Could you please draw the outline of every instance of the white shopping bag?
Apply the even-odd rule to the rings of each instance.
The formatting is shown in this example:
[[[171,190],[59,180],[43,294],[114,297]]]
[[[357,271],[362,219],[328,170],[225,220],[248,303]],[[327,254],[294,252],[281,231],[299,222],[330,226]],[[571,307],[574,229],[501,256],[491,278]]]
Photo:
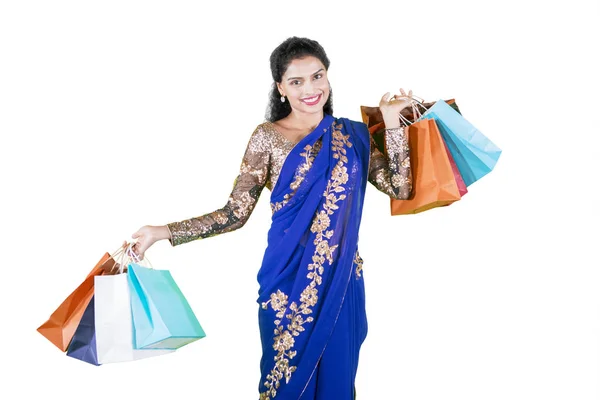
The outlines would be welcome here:
[[[96,341],[98,360],[99,364],[133,361],[139,359],[171,353],[176,350],[141,349],[143,350],[133,349],[133,330],[129,287],[126,272],[115,275],[96,276],[94,284],[95,318]]]

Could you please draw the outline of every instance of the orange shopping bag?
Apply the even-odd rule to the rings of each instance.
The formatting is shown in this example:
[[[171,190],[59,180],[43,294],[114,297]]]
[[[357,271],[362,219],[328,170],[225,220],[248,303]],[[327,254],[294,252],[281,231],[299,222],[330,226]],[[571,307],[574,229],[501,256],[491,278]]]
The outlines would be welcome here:
[[[416,214],[437,207],[448,205],[461,199],[460,193],[448,155],[441,135],[434,119],[424,119],[408,126],[408,130],[411,164],[413,179],[413,190],[410,198],[406,200],[391,199],[391,215]]]
[[[83,282],[66,298],[45,323],[36,330],[60,349],[65,352],[79,324],[84,312],[90,301],[94,293],[94,277],[98,275],[110,274],[116,263],[109,253],[105,254],[89,273]]]

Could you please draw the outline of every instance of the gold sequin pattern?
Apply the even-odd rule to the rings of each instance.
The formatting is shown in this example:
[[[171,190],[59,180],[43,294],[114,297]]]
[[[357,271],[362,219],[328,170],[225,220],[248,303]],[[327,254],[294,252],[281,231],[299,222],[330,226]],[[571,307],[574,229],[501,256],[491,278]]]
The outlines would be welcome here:
[[[268,167],[270,172],[269,174],[269,178],[266,183],[266,186],[271,192],[276,184],[285,161],[288,155],[297,144],[289,140],[276,130],[273,124],[267,121],[259,125],[259,127],[264,133],[265,140],[267,140],[271,150],[270,164]]]
[[[256,127],[250,138],[241,164],[239,173],[234,181],[232,190],[225,205],[221,208],[210,213],[180,221],[167,224],[171,234],[169,241],[174,246],[228,232],[241,228],[248,220],[264,187],[273,190],[286,157],[295,145],[283,137],[267,123],[262,123]]]
[[[372,136],[370,136],[371,150],[369,169],[369,181],[380,191],[395,199],[402,200],[410,198],[412,190],[412,174],[410,160],[410,152],[407,137],[403,126],[395,128],[390,128],[385,130],[385,154],[380,151],[377,147]]]

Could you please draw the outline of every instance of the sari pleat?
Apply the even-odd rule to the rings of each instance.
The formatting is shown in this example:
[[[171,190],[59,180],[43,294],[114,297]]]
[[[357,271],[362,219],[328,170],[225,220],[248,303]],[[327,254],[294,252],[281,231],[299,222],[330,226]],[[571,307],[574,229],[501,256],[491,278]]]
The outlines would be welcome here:
[[[311,379],[300,399],[304,400],[323,399],[354,399],[355,387],[355,380],[359,357],[359,350],[367,335],[368,327],[365,310],[364,279],[353,279],[350,283],[343,306],[332,334],[320,360],[316,372]]]
[[[367,179],[369,158],[369,132],[365,129],[356,129],[352,121],[325,114],[320,124],[294,147],[285,160],[278,180],[271,194],[271,203],[275,205],[268,237],[268,243],[257,278],[259,283],[259,323],[263,353],[261,364],[260,399],[352,399],[360,346],[366,335],[366,322],[363,279],[356,278],[358,234]],[[317,146],[322,149],[314,154]]]

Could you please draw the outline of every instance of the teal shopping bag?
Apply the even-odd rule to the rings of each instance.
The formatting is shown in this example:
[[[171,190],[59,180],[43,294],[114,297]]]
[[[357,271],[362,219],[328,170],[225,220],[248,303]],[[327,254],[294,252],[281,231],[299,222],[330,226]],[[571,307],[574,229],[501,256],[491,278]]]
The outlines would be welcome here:
[[[206,336],[205,333],[186,299],[168,270],[160,270],[144,267],[131,262],[128,266],[128,280],[130,288],[131,308],[133,328],[133,344],[135,349],[177,349]]]
[[[493,170],[501,154],[501,149],[485,136],[459,113],[455,110],[443,100],[439,100],[425,112],[419,119],[430,118],[434,119],[443,138],[446,143],[464,181],[467,186],[475,182]]]

